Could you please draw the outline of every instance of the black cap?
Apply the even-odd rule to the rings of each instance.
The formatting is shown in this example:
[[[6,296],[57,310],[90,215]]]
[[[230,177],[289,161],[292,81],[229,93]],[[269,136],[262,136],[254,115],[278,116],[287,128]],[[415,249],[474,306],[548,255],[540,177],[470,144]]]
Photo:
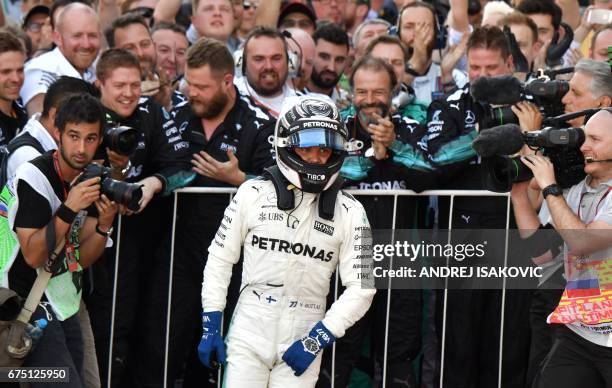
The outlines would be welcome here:
[[[307,16],[312,22],[316,28],[316,21],[317,19],[314,11],[309,5],[302,3],[293,1],[289,1],[289,2],[283,5],[280,12],[277,25],[279,27],[282,21],[288,14],[295,13],[301,13]]]
[[[50,8],[44,5],[36,5],[29,10],[23,19],[22,27],[25,27],[32,16],[38,14],[44,14],[48,16],[50,15]]]

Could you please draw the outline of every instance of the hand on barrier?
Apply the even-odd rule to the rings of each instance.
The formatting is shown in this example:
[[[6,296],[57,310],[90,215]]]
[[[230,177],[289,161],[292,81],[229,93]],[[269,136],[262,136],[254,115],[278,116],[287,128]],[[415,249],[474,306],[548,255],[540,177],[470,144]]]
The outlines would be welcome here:
[[[214,312],[202,312],[202,322],[203,332],[201,340],[198,347],[198,356],[203,365],[209,368],[217,368],[220,364],[224,364],[226,361],[226,354],[225,347],[222,336],[220,333],[222,314],[219,310]]]
[[[336,339],[332,333],[319,321],[313,328],[307,336],[293,343],[283,355],[282,359],[294,370],[296,376],[302,375],[314,360],[319,352],[333,343]]]

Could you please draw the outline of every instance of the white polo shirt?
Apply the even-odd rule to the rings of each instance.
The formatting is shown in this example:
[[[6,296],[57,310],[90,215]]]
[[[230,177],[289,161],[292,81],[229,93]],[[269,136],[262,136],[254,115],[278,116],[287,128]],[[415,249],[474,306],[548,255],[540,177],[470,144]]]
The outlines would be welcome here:
[[[25,80],[20,92],[24,106],[34,97],[39,94],[45,94],[52,83],[62,76],[68,76],[82,79],[88,82],[94,82],[96,78],[95,75],[95,62],[82,76],[64,56],[57,47],[51,51],[34,58],[26,63],[24,71],[25,75]]]

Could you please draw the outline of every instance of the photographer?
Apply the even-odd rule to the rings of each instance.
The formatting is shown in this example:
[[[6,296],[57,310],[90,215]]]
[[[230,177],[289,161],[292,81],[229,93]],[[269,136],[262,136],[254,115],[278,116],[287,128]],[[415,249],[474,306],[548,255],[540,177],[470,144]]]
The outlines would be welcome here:
[[[581,385],[592,387],[609,387],[612,383],[612,326],[610,322],[612,310],[604,304],[610,301],[609,284],[603,281],[604,269],[609,266],[609,259],[612,252],[612,196],[608,195],[612,188],[612,168],[609,163],[612,157],[612,112],[608,108],[594,115],[585,125],[585,140],[580,149],[587,163],[584,170],[588,177],[564,192],[557,183],[552,164],[547,158],[535,155],[522,157],[523,163],[530,168],[534,176],[531,184],[542,190],[545,201],[538,217],[527,195],[528,181],[514,184],[512,194],[515,216],[520,229],[534,231],[541,225],[552,224],[565,242],[564,253],[565,271],[568,283],[559,306],[548,318],[548,323],[565,323],[565,327],[558,330],[556,339],[538,377],[537,387],[574,387]],[[605,301],[602,305],[592,302],[589,297]],[[584,284],[588,281],[589,285],[585,288]],[[579,292],[578,296],[569,294]]]
[[[48,152],[21,166],[17,171],[15,177],[3,191],[3,197],[9,196],[9,222],[17,237],[20,249],[16,257],[11,257],[1,269],[2,277],[9,280],[7,285],[24,298],[28,295],[39,270],[49,270],[54,274],[47,286],[43,300],[32,316],[32,322],[41,318],[49,320],[44,334],[26,360],[25,367],[69,367],[70,387],[82,387],[83,343],[77,312],[81,298],[83,268],[90,266],[101,255],[109,237],[118,206],[100,193],[100,177],[76,179],[85,167],[90,164],[101,141],[104,116],[102,107],[98,101],[89,95],[80,94],[70,97],[59,109],[54,122],[59,131],[59,150]],[[64,239],[66,244],[60,255],[50,263],[48,246],[56,247]],[[9,190],[16,195],[10,198]]]
[[[574,68],[575,73],[569,82],[570,88],[561,101],[565,106],[565,113],[571,113],[592,108],[602,108],[612,106],[612,74],[610,70],[610,66],[605,62],[601,62],[588,59],[583,59],[578,62]],[[578,127],[583,125],[586,117],[582,116],[567,122],[573,126]]]
[[[170,115],[150,97],[141,97],[141,67],[137,58],[127,50],[115,48],[103,52],[97,65],[97,78],[96,85],[100,90],[106,118],[106,136],[97,156],[106,160],[112,169],[114,178],[141,185],[142,194],[137,213],[123,218],[118,270],[114,327],[113,357],[113,379],[121,380],[126,372],[134,373],[135,369],[127,364],[131,336],[141,333],[156,337],[158,332],[150,333],[147,329],[135,330],[136,317],[143,315],[145,297],[158,305],[162,302],[157,292],[167,288],[167,266],[169,251],[162,251],[158,249],[163,238],[169,234],[172,223],[171,198],[152,198],[160,197],[185,184],[194,174],[184,173],[189,167],[183,161],[188,147]],[[94,268],[94,290],[92,298],[88,300],[100,363],[102,380],[108,376],[105,371],[109,343],[113,276],[115,269],[115,247],[105,252],[105,260],[101,260]],[[108,135],[110,128],[125,126],[135,129],[138,133],[131,152],[114,147]],[[133,362],[142,357],[134,355]],[[133,343],[143,343],[135,339]]]
[[[497,385],[500,325],[501,292],[493,290],[448,290],[446,337],[444,386],[493,386]],[[483,168],[472,146],[472,140],[485,123],[485,108],[470,95],[470,85],[466,85],[443,100],[434,101],[429,108],[428,117],[427,149],[431,163],[438,167],[440,184],[438,188],[456,190],[475,190],[484,189],[482,178]],[[482,27],[474,30],[467,43],[467,57],[470,83],[484,76],[512,75],[513,65],[510,49],[503,32],[498,27]],[[452,227],[467,229],[505,229],[507,200],[493,197],[457,197],[454,201],[454,211],[452,215]],[[506,309],[504,326],[515,334],[512,341],[504,344],[504,368],[512,368],[513,373],[503,373],[502,386],[520,386],[528,345],[528,338],[523,338],[520,334],[529,330],[520,316],[528,304],[522,300],[523,296],[507,293],[506,298],[508,306],[514,306]],[[440,198],[440,219],[443,229],[448,218],[448,199]]]

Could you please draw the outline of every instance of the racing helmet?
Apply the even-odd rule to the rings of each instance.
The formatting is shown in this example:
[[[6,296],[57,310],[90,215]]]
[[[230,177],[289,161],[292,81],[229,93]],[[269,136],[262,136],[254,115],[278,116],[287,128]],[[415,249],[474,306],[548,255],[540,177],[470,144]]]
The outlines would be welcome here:
[[[288,98],[284,104],[276,124],[274,143],[277,164],[281,172],[290,183],[306,192],[319,193],[329,188],[337,178],[347,152],[358,149],[356,144],[361,142],[349,142],[348,132],[334,103],[326,96],[300,96]],[[332,149],[332,154],[324,165],[305,162],[296,152],[294,148],[314,146]]]

